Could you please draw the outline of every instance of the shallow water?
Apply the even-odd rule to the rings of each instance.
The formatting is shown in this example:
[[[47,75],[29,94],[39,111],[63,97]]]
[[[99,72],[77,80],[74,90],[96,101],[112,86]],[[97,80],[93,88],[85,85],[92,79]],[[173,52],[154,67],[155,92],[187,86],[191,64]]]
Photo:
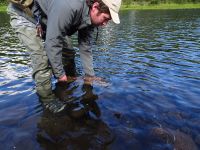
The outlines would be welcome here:
[[[200,10],[194,10],[133,11],[125,11],[121,12],[121,24],[117,26],[111,23],[105,28],[100,30],[97,46],[93,48],[94,54],[96,75],[102,77],[109,83],[107,87],[96,84],[92,87],[88,86],[84,86],[81,80],[77,81],[65,86],[55,85],[56,90],[62,94],[67,99],[75,99],[83,104],[89,100],[89,104],[93,111],[90,115],[81,119],[75,119],[67,115],[53,115],[43,110],[34,89],[34,83],[31,77],[31,73],[30,60],[28,52],[19,42],[9,25],[9,17],[4,13],[0,13],[0,117],[0,149],[31,149],[35,150],[46,149],[108,149],[167,150],[178,149],[177,145],[152,133],[154,128],[160,127],[183,133],[189,140],[182,139],[183,143],[188,143],[192,150],[194,145],[200,149],[200,103],[199,99],[200,95],[200,18]],[[81,75],[79,55],[77,50],[77,69]],[[100,117],[96,118],[95,114]]]

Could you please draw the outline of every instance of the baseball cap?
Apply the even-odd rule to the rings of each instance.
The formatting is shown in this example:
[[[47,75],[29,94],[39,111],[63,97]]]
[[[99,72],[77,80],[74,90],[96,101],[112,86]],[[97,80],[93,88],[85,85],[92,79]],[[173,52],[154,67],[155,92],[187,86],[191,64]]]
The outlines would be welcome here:
[[[111,16],[112,19],[114,23],[119,24],[120,22],[119,15],[118,15],[121,4],[121,0],[102,0],[104,3],[109,9]]]

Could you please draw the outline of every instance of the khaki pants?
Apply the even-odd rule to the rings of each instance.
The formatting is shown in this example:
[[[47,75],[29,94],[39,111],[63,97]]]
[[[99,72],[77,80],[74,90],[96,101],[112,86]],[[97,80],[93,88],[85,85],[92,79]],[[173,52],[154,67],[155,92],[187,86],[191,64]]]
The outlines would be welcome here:
[[[39,37],[36,36],[36,28],[35,24],[34,24],[25,18],[17,14],[12,6],[8,6],[8,12],[10,15],[10,23],[22,44],[29,50],[31,59],[31,65],[33,70],[32,72],[32,76],[35,82],[36,86],[36,90],[42,102],[47,102],[52,100],[55,99],[55,95],[52,91],[52,82],[51,84],[52,71],[46,52],[44,49],[44,45],[43,40]],[[75,61],[74,63],[75,52],[72,47],[71,40],[69,37],[66,37],[65,43],[63,49],[63,59],[64,69],[70,73],[65,73],[68,75],[75,76]]]

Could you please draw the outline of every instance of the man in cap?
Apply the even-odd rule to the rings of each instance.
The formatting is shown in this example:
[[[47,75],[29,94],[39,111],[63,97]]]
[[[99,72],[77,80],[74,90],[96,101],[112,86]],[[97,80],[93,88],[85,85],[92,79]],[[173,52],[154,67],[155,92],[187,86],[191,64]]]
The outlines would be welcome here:
[[[67,106],[56,98],[52,90],[51,78],[53,73],[54,77],[57,78],[58,82],[65,82],[68,80],[62,61],[62,57],[64,52],[73,49],[69,37],[73,34],[78,31],[78,41],[80,52],[80,57],[84,73],[86,77],[93,79],[95,75],[93,67],[93,60],[91,48],[91,38],[95,27],[104,26],[112,19],[114,23],[119,24],[120,22],[118,14],[121,4],[121,0],[34,0],[34,4],[30,6],[31,12],[33,13],[34,19],[28,15],[20,8],[13,4],[9,4],[8,11],[11,17],[11,25],[14,29],[20,40],[30,51],[31,61],[33,72],[32,76],[36,84],[36,89],[40,99],[46,108],[55,113],[62,111]]]

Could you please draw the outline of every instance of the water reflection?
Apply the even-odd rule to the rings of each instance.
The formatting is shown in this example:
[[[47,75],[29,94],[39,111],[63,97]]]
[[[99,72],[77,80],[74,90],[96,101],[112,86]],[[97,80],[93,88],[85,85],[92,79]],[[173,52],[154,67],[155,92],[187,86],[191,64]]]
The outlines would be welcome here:
[[[90,118],[83,118],[80,120],[74,120],[68,117],[69,116],[56,117],[44,112],[43,116],[42,117],[38,123],[38,127],[37,140],[42,148],[45,149],[51,150],[58,149],[80,149],[80,148],[84,150],[89,149],[105,149],[106,146],[113,141],[114,137],[110,128],[101,120],[97,120]]]
[[[50,150],[51,149],[86,149],[105,149],[106,146],[113,141],[114,137],[111,129],[106,124],[102,119],[98,119],[101,115],[100,109],[97,103],[95,102],[98,98],[98,96],[92,92],[93,86],[84,84],[81,89],[83,94],[84,95],[78,96],[75,92],[79,86],[72,86],[73,83],[68,84],[60,83],[56,85],[55,93],[62,101],[67,100],[69,104],[68,111],[69,116],[65,114],[63,115],[54,115],[48,112],[49,111],[44,111],[37,125],[38,128],[37,139],[42,148]],[[80,108],[77,109],[81,104],[83,109],[84,107],[84,112],[80,112]],[[91,112],[95,117],[91,117]]]
[[[66,102],[68,106],[68,110],[71,116],[72,115],[74,117],[81,117],[81,116],[90,112],[93,113],[98,119],[101,115],[100,107],[99,109],[97,102],[96,104],[96,100],[98,100],[98,95],[93,92],[93,86],[89,84],[83,84],[82,88],[80,90],[79,83],[80,82],[75,83],[71,82],[73,83],[58,83],[56,84],[55,93],[58,98],[62,101]]]

